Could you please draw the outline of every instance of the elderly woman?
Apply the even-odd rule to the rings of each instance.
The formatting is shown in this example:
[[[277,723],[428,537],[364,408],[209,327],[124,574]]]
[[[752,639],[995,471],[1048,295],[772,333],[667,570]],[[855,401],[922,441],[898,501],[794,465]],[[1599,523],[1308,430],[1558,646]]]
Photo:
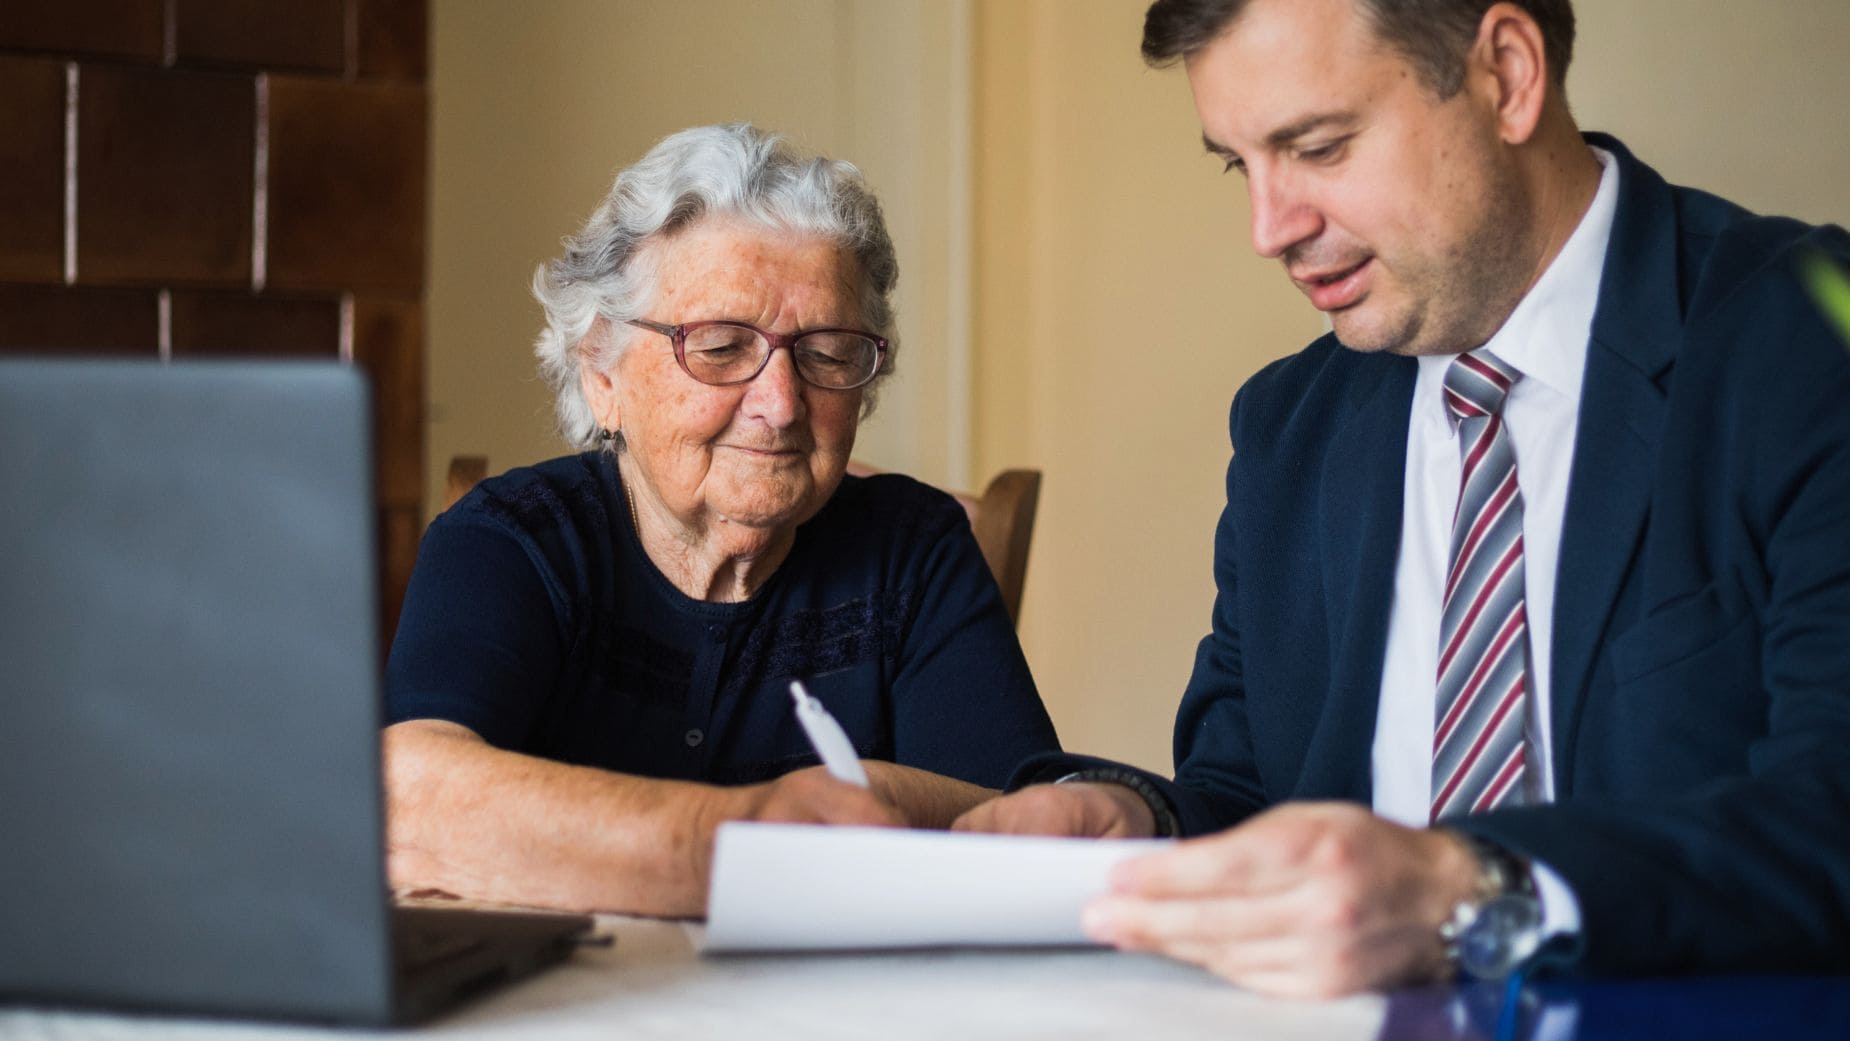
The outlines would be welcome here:
[[[844,476],[858,427],[892,364],[895,256],[876,201],[852,165],[807,156],[745,124],[693,129],[668,137],[618,179],[583,229],[534,280],[547,323],[536,348],[568,440],[584,451],[487,481],[433,523],[422,546],[388,666],[386,752],[393,883],[527,904],[673,915],[702,913],[713,829],[730,818],[942,827],[1004,783],[1014,763],[1057,744],[1008,619],[960,507],[950,497],[901,476]],[[872,792],[834,780],[815,762],[786,689],[799,678],[841,723],[867,766]]]

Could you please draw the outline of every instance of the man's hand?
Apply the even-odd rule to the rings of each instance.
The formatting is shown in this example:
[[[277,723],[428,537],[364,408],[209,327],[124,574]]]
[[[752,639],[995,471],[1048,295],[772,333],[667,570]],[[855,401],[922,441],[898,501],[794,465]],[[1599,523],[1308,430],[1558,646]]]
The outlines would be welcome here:
[[[1038,784],[980,804],[954,820],[950,830],[1092,838],[1149,837],[1154,833],[1154,823],[1150,809],[1135,792],[1121,785],[1078,782],[1063,784]]]
[[[1458,902],[1473,894],[1477,876],[1476,858],[1460,840],[1442,831],[1404,828],[1347,803],[1299,803],[1278,807],[1233,829],[1120,864],[1112,875],[1112,894],[1094,901],[1085,912],[1085,928],[1093,938],[1125,949],[1150,951],[1198,964],[1231,981],[1263,992],[1296,997],[1328,997],[1441,978],[1448,972],[1437,930]]]

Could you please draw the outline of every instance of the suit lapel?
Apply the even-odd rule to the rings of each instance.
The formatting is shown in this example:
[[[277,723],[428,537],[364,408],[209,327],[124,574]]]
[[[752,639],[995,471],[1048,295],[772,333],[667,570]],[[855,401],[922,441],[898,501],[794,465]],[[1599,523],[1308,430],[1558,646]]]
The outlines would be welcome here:
[[[1306,757],[1302,796],[1372,799],[1372,746],[1402,522],[1406,443],[1417,364],[1413,359],[1384,355],[1351,357],[1357,368],[1339,409],[1319,492],[1319,535],[1332,664],[1329,690]]]
[[[1613,139],[1590,135],[1591,142],[1613,153],[1620,163],[1620,194],[1590,338],[1557,574],[1552,660],[1551,721],[1556,798],[1571,795],[1575,729],[1621,595],[1642,546],[1666,401],[1667,374],[1681,338],[1681,299],[1678,287],[1676,217],[1668,186]]]

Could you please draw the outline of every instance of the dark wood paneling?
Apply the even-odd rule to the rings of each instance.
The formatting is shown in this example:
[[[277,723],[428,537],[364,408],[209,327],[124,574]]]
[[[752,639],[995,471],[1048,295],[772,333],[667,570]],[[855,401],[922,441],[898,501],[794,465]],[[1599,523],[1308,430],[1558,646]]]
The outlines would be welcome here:
[[[179,64],[316,70],[337,73],[344,71],[346,0],[176,0],[176,54]]]
[[[357,4],[359,76],[366,78],[404,79],[423,81],[427,74],[427,5],[424,0],[353,0]]]
[[[0,284],[0,351],[12,353],[50,351],[61,353],[156,355],[158,351],[158,307],[156,291],[25,286]]]
[[[372,381],[378,497],[380,502],[383,630],[388,641],[394,630],[422,534],[423,458],[423,308],[417,297],[356,297],[353,306],[353,360],[365,370]]]
[[[255,104],[251,78],[85,65],[80,71],[77,217],[79,282],[136,282],[248,286],[250,282]]]
[[[340,312],[338,298],[257,296],[245,293],[221,293],[176,290],[171,297],[171,344],[174,357],[193,355],[242,355],[334,358],[339,356]]]
[[[6,0],[0,4],[0,49],[40,50],[76,55],[99,55],[158,63],[162,59],[164,40],[164,0]]]
[[[427,0],[0,0],[0,352],[160,356],[163,289],[173,357],[240,354],[331,357],[340,351],[343,294],[358,293],[349,314],[355,359],[373,379],[383,614],[389,641],[423,527],[423,283],[427,154]],[[75,228],[64,225],[66,60],[78,61]],[[269,237],[255,244],[259,162],[265,165]],[[62,286],[66,234],[75,235],[77,287]],[[268,250],[267,279],[253,269],[253,244]]]
[[[372,296],[355,298],[353,310],[353,360],[367,372],[373,383],[379,495],[387,505],[417,506],[423,497],[423,305],[414,297],[397,298]]]
[[[423,87],[386,83],[346,83],[277,76],[270,81],[268,285],[280,288],[330,288],[383,289],[416,292],[424,282],[426,103]]]
[[[422,515],[419,506],[387,506],[379,511],[382,632],[383,636],[382,655],[389,649],[401,610],[405,592],[414,566],[423,529]]]
[[[66,71],[62,62],[0,55],[0,279],[37,282],[61,282],[63,269],[63,198]]]

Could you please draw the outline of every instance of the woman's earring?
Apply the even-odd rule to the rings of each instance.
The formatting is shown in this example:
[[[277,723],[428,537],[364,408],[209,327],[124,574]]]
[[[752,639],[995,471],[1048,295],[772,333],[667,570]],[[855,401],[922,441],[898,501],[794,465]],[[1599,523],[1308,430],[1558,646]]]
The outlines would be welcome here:
[[[620,423],[613,427],[600,427],[598,436],[599,440],[615,452],[622,452],[626,446],[621,428]]]

